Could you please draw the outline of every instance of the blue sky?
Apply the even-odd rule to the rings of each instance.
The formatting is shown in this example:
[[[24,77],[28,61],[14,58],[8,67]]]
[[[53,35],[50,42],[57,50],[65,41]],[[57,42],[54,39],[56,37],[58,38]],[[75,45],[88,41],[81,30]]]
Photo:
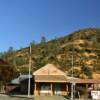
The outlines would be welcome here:
[[[52,38],[64,36],[70,33],[83,28],[94,27],[100,28],[100,0],[0,0],[0,44],[0,52],[2,51],[6,51],[11,46],[15,48],[16,49],[20,49],[20,48],[28,46],[30,42],[34,40],[37,42],[39,42],[40,41],[42,36],[44,36],[49,40],[54,39]]]

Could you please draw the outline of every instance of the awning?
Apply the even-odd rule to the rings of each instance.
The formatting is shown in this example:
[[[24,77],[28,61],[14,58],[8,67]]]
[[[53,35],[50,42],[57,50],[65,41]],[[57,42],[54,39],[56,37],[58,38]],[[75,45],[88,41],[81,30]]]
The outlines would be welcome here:
[[[84,83],[89,83],[100,84],[100,79],[81,79],[77,78],[79,79],[68,79],[68,82],[73,83],[81,83],[79,84]]]

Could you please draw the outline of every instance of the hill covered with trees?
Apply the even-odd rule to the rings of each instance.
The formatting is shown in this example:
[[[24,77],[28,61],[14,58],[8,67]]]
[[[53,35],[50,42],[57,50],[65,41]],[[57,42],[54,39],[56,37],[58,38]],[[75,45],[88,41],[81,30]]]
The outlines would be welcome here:
[[[43,38],[42,36],[41,41],[38,45],[34,42],[31,43],[32,51],[32,56],[31,54],[32,60],[32,70],[35,70],[43,66],[48,63],[53,63],[57,65],[60,69],[66,72],[66,74],[70,76],[72,72],[72,64],[73,66],[73,72],[75,77],[86,78],[98,78],[100,74],[100,29],[92,28],[86,28],[88,29],[83,29],[72,33],[66,36],[49,41],[48,42],[44,36]],[[28,72],[29,54],[29,47],[24,48],[17,51],[10,47],[8,51],[0,54],[1,58],[6,60],[13,64],[15,66],[23,73],[27,73]]]

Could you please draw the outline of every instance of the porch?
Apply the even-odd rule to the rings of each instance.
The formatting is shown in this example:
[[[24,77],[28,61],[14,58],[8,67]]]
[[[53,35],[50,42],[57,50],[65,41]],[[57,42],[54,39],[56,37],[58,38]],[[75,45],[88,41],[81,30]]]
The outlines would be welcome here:
[[[77,98],[86,99],[84,100],[88,99],[92,99],[91,91],[100,91],[100,80],[98,79],[69,79],[70,84],[71,86],[71,83],[73,86],[73,97],[75,98]],[[69,91],[70,93],[71,94],[71,90]],[[73,83],[74,83],[73,85],[72,82]],[[72,95],[70,95],[70,96],[71,96]]]
[[[34,85],[34,95],[36,96],[40,95],[45,96],[49,95],[47,96],[51,95],[49,96],[56,95],[61,95],[66,96],[68,93],[68,84],[64,83],[47,83],[43,82],[39,83],[41,82],[36,82]]]
[[[34,78],[35,78],[34,87],[34,94],[35,96],[40,95],[52,95],[50,96],[55,95],[67,95],[68,93],[69,88],[68,90],[69,85],[68,87],[69,84],[66,83],[66,77],[63,75],[35,75]]]

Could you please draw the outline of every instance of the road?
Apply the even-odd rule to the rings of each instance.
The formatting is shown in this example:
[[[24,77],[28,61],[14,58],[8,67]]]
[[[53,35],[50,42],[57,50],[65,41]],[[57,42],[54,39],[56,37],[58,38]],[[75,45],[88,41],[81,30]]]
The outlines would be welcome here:
[[[28,98],[29,97],[17,96],[12,96],[4,95],[0,95],[0,100],[67,100],[67,99],[61,96],[40,96]]]
[[[12,96],[4,95],[0,95],[0,100],[35,100],[32,98],[23,97],[17,96]]]
[[[33,98],[36,100],[69,100],[61,96],[38,96]]]

